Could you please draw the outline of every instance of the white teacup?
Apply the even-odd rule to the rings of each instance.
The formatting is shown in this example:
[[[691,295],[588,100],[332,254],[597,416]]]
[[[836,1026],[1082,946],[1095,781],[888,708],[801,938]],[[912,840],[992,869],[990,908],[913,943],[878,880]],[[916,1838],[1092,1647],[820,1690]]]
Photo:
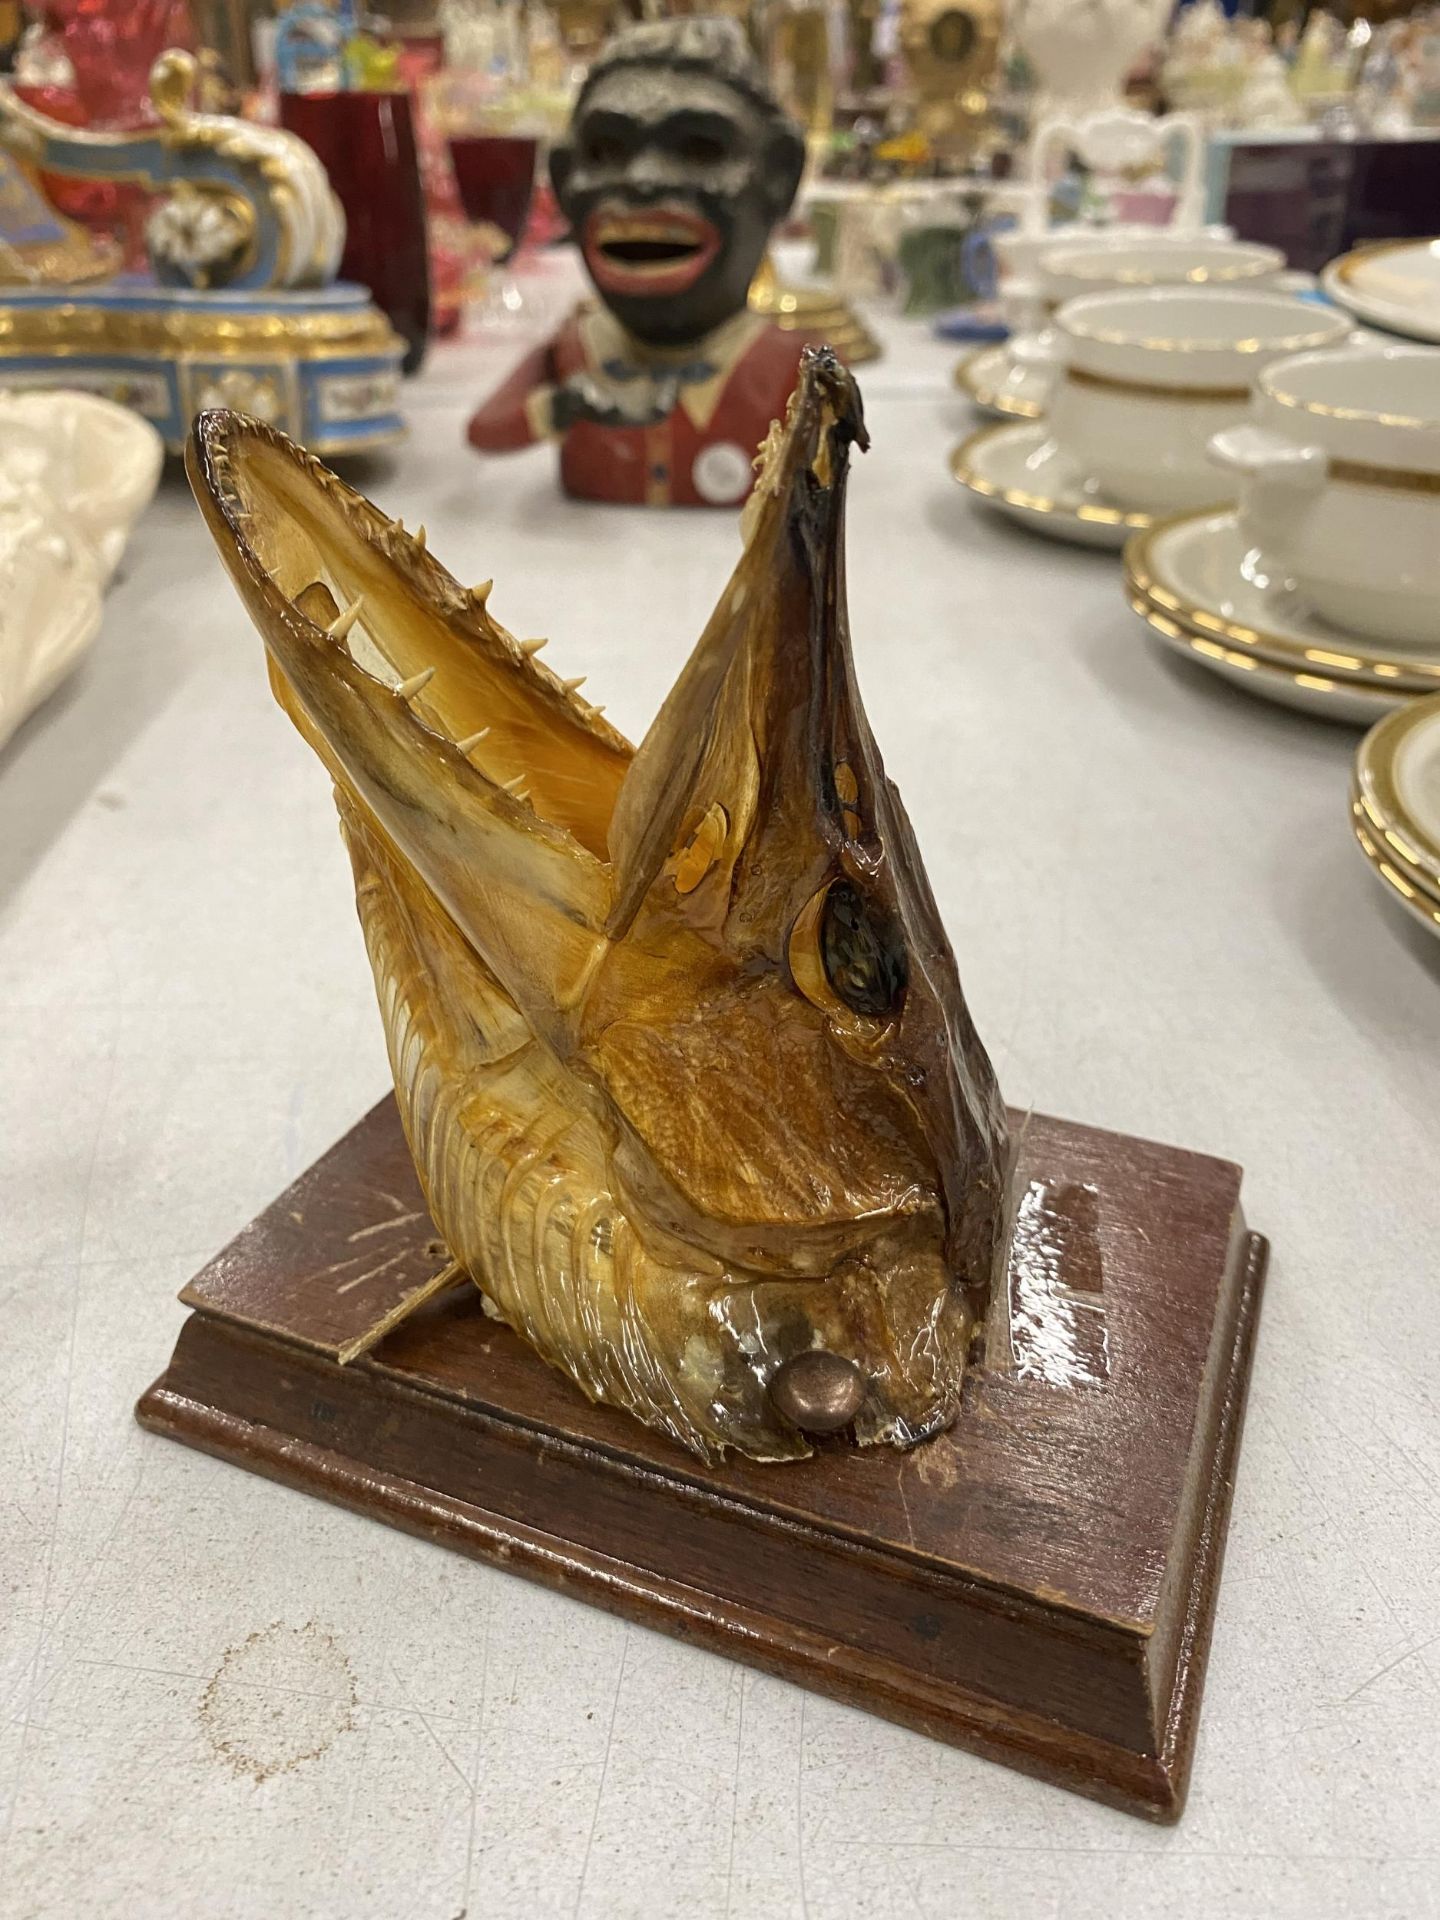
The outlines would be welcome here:
[[[1351,331],[1350,319],[1337,311],[1278,294],[1162,288],[1086,295],[1061,307],[1054,321],[1061,368],[1049,418],[1056,439],[1112,502],[1132,510],[1162,515],[1193,510],[1231,498],[1206,452],[1214,435],[1246,418],[1254,377],[1272,361],[1305,349],[1335,345]]]
[[[1075,297],[1108,290],[1176,286],[1206,289],[1245,288],[1263,284],[1286,270],[1285,256],[1275,247],[1240,242],[1210,241],[1195,238],[1158,247],[1148,241],[1097,248],[1087,243],[1058,246],[1040,257],[1037,271],[1041,298],[1052,310]]]
[[[1327,352],[1303,353],[1268,365],[1257,382],[1248,421],[1218,432],[1210,445],[1213,460],[1239,478],[1242,529],[1259,545],[1270,568],[1291,579],[1317,614],[1345,630],[1391,643],[1440,647],[1440,350],[1418,346],[1379,347],[1367,342]]]
[[[1121,250],[1142,246],[1156,251],[1203,241],[1226,242],[1229,230],[1220,226],[1201,230],[1145,227],[1140,225],[1096,227],[1075,223],[1034,232],[1016,228],[991,237],[997,266],[998,289],[1007,323],[1016,334],[1040,323],[1039,263],[1047,254],[1060,249]]]

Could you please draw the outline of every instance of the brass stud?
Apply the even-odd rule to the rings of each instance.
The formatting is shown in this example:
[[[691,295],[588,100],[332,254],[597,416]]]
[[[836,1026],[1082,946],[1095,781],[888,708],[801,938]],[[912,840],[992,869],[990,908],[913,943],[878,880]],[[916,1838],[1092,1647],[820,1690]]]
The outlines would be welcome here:
[[[769,1381],[769,1397],[783,1420],[803,1432],[816,1436],[837,1433],[852,1423],[866,1396],[866,1380],[857,1364],[844,1356],[821,1349],[812,1349],[793,1356],[778,1368]]]

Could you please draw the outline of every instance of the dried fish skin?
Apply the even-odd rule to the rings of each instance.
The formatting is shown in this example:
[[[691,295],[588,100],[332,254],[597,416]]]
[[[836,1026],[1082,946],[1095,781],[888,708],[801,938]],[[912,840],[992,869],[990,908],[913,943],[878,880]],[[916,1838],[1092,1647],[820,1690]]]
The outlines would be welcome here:
[[[856,386],[832,355],[816,351],[764,452],[740,561],[699,644],[640,747],[633,750],[567,680],[494,620],[490,590],[462,588],[418,541],[269,428],[228,413],[202,415],[189,453],[192,484],[225,562],[265,641],[275,695],[332,774],[406,1132],[436,1225],[493,1310],[591,1397],[620,1406],[703,1457],[802,1458],[823,1433],[906,1447],[949,1425],[1003,1248],[1007,1148],[1003,1105],[970,1017],[910,827],[865,718],[851,660],[843,571],[845,483],[851,448],[867,444]]]

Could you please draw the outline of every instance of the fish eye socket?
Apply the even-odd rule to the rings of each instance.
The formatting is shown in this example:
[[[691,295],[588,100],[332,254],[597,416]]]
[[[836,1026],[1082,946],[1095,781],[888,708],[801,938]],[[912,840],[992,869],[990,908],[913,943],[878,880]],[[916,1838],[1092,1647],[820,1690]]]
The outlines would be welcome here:
[[[908,968],[901,930],[893,917],[863,895],[850,881],[837,879],[827,890],[820,917],[818,946],[826,980],[837,998],[854,1013],[874,1019],[888,1015],[900,1008],[908,981]]]

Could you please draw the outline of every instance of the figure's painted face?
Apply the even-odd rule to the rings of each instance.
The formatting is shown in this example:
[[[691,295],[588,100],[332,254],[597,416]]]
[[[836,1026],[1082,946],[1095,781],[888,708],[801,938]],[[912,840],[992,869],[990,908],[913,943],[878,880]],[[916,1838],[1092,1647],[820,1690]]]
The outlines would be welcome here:
[[[674,347],[701,337],[742,309],[771,231],[793,200],[804,158],[803,144],[794,129],[774,121],[723,80],[699,72],[635,66],[604,74],[589,91],[576,114],[567,144],[553,152],[551,166],[557,196],[581,247],[586,267],[601,297],[631,333],[649,344]]]

